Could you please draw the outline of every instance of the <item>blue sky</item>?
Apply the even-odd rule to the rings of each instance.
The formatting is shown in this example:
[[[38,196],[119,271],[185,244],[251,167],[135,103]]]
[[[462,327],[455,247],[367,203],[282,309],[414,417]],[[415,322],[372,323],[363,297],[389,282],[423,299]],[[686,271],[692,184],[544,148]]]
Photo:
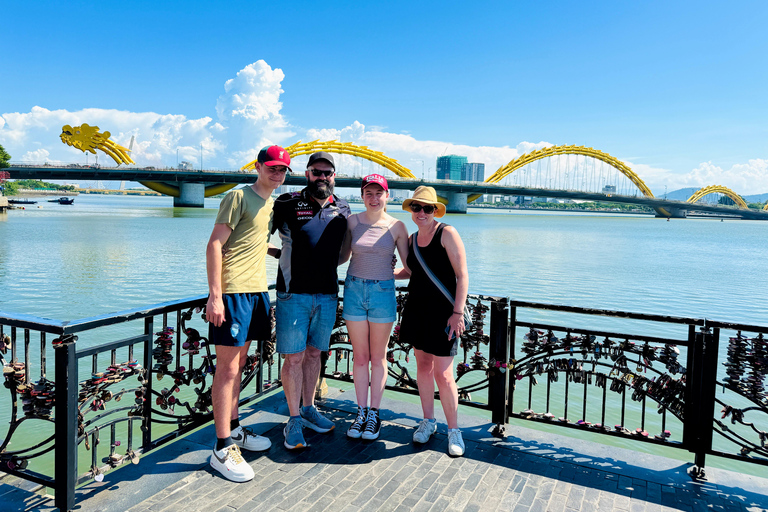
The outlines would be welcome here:
[[[489,172],[528,150],[551,144],[580,144],[600,149],[628,163],[654,190],[724,183],[743,195],[768,191],[768,39],[765,35],[768,6],[765,2],[484,2],[448,4],[444,2],[51,2],[5,2],[0,53],[0,141],[16,160],[79,161],[83,156],[58,141],[61,125],[87,121],[112,132],[114,141],[126,145],[132,134],[138,143],[133,155],[139,163],[175,165],[177,148],[190,161],[203,143],[206,162],[224,169],[237,167],[263,143],[287,144],[315,136],[339,137],[383,151],[416,171],[423,164],[434,172],[434,158],[444,153],[468,154],[470,160],[486,162]]]

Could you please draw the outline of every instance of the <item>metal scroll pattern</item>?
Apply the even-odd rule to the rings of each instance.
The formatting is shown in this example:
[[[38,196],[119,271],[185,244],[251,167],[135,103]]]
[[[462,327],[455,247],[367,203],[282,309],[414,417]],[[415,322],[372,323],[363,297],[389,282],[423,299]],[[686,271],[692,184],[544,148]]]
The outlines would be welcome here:
[[[462,357],[456,368],[456,379],[460,401],[469,402],[473,399],[470,394],[488,388],[488,373],[494,371],[495,361],[489,361],[485,353],[490,339],[486,329],[486,314],[489,309],[488,303],[490,299],[483,296],[470,296],[467,303],[473,318],[473,324],[461,338],[460,346]],[[408,297],[407,292],[397,291],[397,320],[390,338],[387,351],[388,373],[396,388],[407,389],[418,389],[417,381],[412,374],[415,370],[415,359],[411,360],[413,347],[401,341],[399,335],[402,312]],[[352,350],[344,320],[341,315],[343,308],[340,300],[334,332],[331,337],[329,361],[327,374],[336,379],[352,381]],[[463,378],[465,385],[459,385]]]
[[[716,396],[715,401],[720,409],[720,417],[715,418],[716,432],[739,447],[739,455],[746,457],[759,456],[768,458],[768,393],[766,393],[766,377],[768,373],[768,340],[761,334],[751,338],[738,331],[735,336],[730,337],[727,347],[727,359],[723,365],[726,376],[718,384],[720,395],[729,395],[729,403]]]
[[[530,327],[523,339],[518,358],[509,360],[511,393],[514,393],[513,404],[528,400],[524,409],[511,415],[522,418],[553,422],[598,431],[625,435],[665,442],[672,437],[669,413],[681,423],[684,419],[684,402],[686,369],[679,361],[680,349],[674,344],[595,336],[585,332],[557,332]],[[648,398],[657,404],[660,421],[646,416]],[[596,398],[594,389],[590,394],[589,387],[597,388]]]
[[[129,350],[129,358],[123,362],[117,362],[116,353],[124,349],[111,350],[111,364],[97,371],[97,355],[93,356],[93,370],[90,378],[79,382],[78,407],[78,444],[92,453],[91,471],[82,476],[101,479],[105,470],[129,461],[137,463],[140,450],[134,448],[134,423],[144,433],[147,429],[149,416],[153,425],[168,425],[159,432],[164,433],[209,420],[212,414],[211,390],[216,358],[206,338],[188,324],[201,308],[178,313],[181,330],[178,337],[174,328],[166,326],[155,332],[148,349],[151,353],[152,368],[147,370],[133,355],[133,345]],[[15,451],[7,449],[12,439],[26,421],[36,419],[54,423],[55,383],[43,377],[36,382],[27,382],[25,363],[3,359],[12,343],[10,337],[4,334],[0,339],[0,359],[3,365],[4,384],[11,394],[10,428],[0,448],[0,469],[25,470],[31,460],[50,452],[55,446],[53,434],[33,446]],[[271,368],[275,364],[274,329],[273,339],[263,343],[261,355],[256,345],[246,361],[241,385],[244,389],[257,375],[262,364],[269,368],[269,379],[262,383],[262,389],[267,390],[278,384],[277,375],[272,381]],[[109,453],[99,459],[95,446],[102,444],[104,431],[109,437]],[[76,335],[52,340],[54,350],[60,343],[77,341]],[[150,386],[149,379],[156,379]]]

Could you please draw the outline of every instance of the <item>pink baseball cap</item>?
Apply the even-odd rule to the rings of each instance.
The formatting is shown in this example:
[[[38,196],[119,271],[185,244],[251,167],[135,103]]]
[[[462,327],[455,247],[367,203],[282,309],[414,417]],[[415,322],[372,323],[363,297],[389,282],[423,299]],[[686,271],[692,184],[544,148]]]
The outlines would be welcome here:
[[[290,172],[290,162],[291,161],[290,154],[283,148],[276,145],[272,145],[261,149],[258,155],[257,161],[268,166],[286,166]]]
[[[371,184],[377,184],[383,188],[384,190],[388,192],[388,184],[386,179],[384,176],[377,174],[372,174],[363,178],[361,186],[361,192],[367,186]]]

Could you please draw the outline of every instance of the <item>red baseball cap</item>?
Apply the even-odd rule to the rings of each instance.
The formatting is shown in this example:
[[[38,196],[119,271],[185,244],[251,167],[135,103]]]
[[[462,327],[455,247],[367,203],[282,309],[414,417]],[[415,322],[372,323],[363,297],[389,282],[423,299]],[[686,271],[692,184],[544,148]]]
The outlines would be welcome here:
[[[268,166],[284,166],[288,167],[288,171],[291,171],[290,166],[290,160],[291,162],[290,154],[283,148],[276,145],[261,148],[258,156],[257,161]]]
[[[361,186],[361,192],[367,186],[371,184],[377,184],[383,188],[384,190],[388,192],[388,184],[386,179],[384,176],[377,174],[372,174],[363,178]]]

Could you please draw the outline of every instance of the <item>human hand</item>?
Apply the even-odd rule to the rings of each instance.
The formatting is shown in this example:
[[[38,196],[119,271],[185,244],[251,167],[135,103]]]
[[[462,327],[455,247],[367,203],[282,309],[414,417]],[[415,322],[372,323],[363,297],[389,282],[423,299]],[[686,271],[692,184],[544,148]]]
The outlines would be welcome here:
[[[225,319],[225,312],[222,297],[217,297],[209,296],[206,306],[206,320],[217,327],[221,326]]]

